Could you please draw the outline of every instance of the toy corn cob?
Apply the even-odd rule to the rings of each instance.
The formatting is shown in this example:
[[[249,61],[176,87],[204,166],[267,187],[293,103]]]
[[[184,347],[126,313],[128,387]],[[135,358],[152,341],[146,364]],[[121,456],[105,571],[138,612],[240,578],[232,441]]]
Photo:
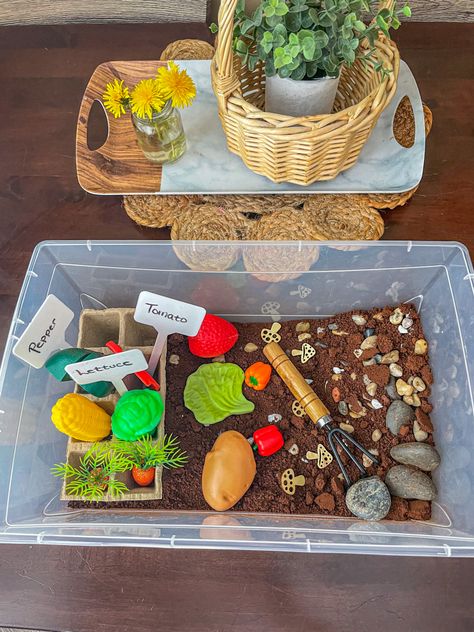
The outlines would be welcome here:
[[[59,431],[77,440],[81,441],[92,442],[99,441],[109,435],[111,431],[111,417],[99,406],[80,394],[70,393],[59,399],[53,407],[51,418],[53,423]]]

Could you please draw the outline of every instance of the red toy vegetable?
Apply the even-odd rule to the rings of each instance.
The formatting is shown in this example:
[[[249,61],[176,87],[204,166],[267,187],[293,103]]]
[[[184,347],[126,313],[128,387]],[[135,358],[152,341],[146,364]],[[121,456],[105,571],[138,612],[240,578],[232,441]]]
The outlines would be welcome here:
[[[269,456],[275,453],[283,447],[284,441],[282,434],[278,428],[274,425],[269,425],[259,429],[253,433],[254,444],[258,450],[258,454],[262,456]]]
[[[152,467],[144,470],[134,466],[132,470],[132,476],[135,482],[140,486],[147,486],[151,484],[154,480],[156,467]]]
[[[236,343],[238,339],[238,333],[236,328],[232,324],[220,317],[210,314],[206,314],[197,335],[193,337],[188,338],[189,347],[191,354],[204,358],[213,358],[223,354],[230,350]]]
[[[270,379],[272,371],[271,365],[261,362],[257,362],[248,367],[245,373],[245,384],[257,391],[263,390],[267,385]]]

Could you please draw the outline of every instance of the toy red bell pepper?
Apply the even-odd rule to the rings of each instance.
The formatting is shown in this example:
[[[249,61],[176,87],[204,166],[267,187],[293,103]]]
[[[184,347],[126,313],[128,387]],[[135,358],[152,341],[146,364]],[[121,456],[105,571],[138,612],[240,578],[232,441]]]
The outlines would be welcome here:
[[[253,433],[254,444],[258,450],[258,454],[262,456],[269,456],[275,453],[283,447],[284,441],[282,434],[278,428],[274,425],[269,425],[259,429]]]

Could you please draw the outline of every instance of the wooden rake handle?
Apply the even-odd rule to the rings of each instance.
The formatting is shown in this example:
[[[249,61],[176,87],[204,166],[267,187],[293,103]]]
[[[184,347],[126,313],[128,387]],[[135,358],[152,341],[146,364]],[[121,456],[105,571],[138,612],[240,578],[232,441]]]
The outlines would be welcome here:
[[[293,363],[280,346],[279,344],[273,342],[266,345],[262,351],[280,377],[289,389],[306,413],[315,424],[322,418],[329,415],[329,411],[313,390]]]

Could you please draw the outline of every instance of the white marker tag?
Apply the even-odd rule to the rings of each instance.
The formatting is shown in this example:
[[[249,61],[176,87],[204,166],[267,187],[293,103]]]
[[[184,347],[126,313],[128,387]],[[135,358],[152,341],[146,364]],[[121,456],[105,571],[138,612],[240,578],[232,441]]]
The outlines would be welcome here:
[[[187,336],[195,336],[200,328],[206,312],[204,308],[159,295],[143,290],[139,295],[134,317],[137,322],[153,326],[157,330],[158,334],[148,366],[148,371],[153,375],[168,335],[172,333],[180,333]]]
[[[65,369],[69,376],[79,385],[103,381],[111,382],[119,393],[122,394],[127,390],[123,381],[123,378],[130,374],[145,370],[147,369],[147,362],[142,352],[136,348],[128,351],[123,352],[67,365]]]
[[[36,369],[43,367],[47,359],[56,351],[71,346],[65,343],[65,331],[74,318],[74,312],[64,304],[55,295],[49,294],[13,348],[13,354]]]

